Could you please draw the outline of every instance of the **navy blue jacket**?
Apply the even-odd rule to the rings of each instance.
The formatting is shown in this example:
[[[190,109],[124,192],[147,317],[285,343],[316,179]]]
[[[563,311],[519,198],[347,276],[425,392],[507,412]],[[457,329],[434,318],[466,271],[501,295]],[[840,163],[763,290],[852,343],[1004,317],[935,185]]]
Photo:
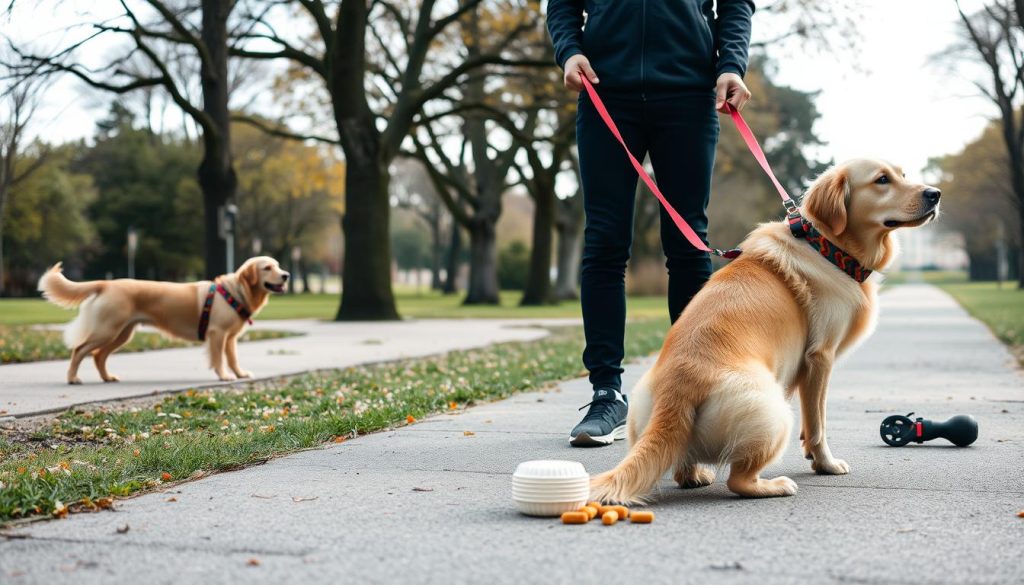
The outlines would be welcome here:
[[[754,11],[754,0],[717,0],[717,20],[712,0],[548,0],[547,27],[554,43],[556,61],[562,68],[570,56],[581,53],[586,56],[600,79],[602,92],[625,96],[652,97],[714,89],[717,76],[728,71],[743,76],[747,68],[752,15]]]

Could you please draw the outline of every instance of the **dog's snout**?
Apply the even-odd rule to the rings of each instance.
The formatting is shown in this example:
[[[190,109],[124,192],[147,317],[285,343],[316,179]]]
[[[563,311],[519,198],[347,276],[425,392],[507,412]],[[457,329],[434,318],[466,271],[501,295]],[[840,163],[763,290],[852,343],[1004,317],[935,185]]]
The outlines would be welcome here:
[[[932,204],[937,204],[941,196],[941,191],[935,188],[929,187],[923,191],[922,195],[926,201]]]
[[[283,273],[282,274],[282,282],[287,282],[290,276],[290,274],[286,272],[285,272]]]

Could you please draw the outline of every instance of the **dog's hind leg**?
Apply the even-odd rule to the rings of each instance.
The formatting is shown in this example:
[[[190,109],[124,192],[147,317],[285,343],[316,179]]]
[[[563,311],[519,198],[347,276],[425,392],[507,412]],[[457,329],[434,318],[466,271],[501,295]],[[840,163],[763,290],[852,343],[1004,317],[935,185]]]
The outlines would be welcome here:
[[[67,374],[67,383],[75,385],[82,384],[82,380],[78,377],[78,371],[82,361],[95,350],[106,343],[108,339],[98,339],[91,337],[73,349]]]
[[[736,494],[747,497],[768,497],[794,495],[798,489],[796,483],[784,476],[768,480],[759,478],[760,471],[784,453],[792,425],[792,412],[785,399],[783,389],[767,373],[750,375],[749,384],[725,397],[721,405],[722,410],[731,412],[736,423],[731,430],[727,448],[723,454],[731,464],[730,475],[727,481],[728,488]]]
[[[106,367],[106,363],[109,356],[118,349],[130,341],[134,334],[136,325],[132,324],[125,327],[118,335],[115,339],[95,350],[93,355],[95,365],[102,379],[106,382],[115,382],[120,381],[118,377],[109,373]]]

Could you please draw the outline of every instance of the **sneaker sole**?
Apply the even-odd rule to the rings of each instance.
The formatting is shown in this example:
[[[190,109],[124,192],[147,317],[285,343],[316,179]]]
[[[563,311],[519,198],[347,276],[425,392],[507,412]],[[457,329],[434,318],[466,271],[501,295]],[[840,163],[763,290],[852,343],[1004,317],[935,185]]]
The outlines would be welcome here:
[[[581,447],[607,446],[618,440],[622,440],[626,438],[626,425],[622,424],[614,429],[610,434],[601,436],[592,436],[584,432],[570,438],[569,442],[572,446]]]

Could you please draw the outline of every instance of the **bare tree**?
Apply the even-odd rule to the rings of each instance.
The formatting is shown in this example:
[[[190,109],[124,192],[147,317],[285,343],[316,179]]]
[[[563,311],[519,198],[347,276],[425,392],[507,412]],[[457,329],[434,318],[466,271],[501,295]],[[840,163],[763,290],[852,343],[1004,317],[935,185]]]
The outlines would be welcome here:
[[[203,193],[206,277],[211,278],[227,271],[226,242],[222,232],[221,219],[225,206],[235,198],[237,183],[230,146],[230,118],[228,108],[230,93],[227,44],[228,22],[235,0],[200,0],[198,7],[192,2],[177,5],[161,0],[147,0],[137,3],[151,13],[145,18],[125,0],[119,0],[123,12],[119,18],[91,23],[92,32],[82,39],[44,55],[35,53],[27,47],[12,46],[21,59],[21,69],[24,75],[70,74],[96,89],[121,94],[158,87],[166,91],[176,106],[196,123],[202,132],[203,156],[198,171],[198,181]],[[108,65],[95,69],[87,66],[80,57],[98,38],[119,37],[131,42],[126,52],[111,59]],[[186,85],[198,74],[201,87],[201,100],[189,97]],[[137,56],[143,56],[149,73],[139,73],[142,68],[124,66]],[[198,72],[194,66],[185,69],[184,75],[176,75],[172,70],[181,62],[198,63]]]
[[[507,44],[501,36],[484,51],[472,54],[452,43],[454,25],[482,5],[491,4],[499,14],[505,10],[510,0],[461,0],[439,18],[434,15],[446,4],[431,0],[412,2],[404,0],[342,0],[337,3],[316,0],[264,3],[247,1],[245,11],[252,25],[238,37],[231,54],[249,59],[288,60],[322,80],[341,147],[347,162],[345,215],[342,220],[346,252],[341,303],[336,318],[340,320],[381,320],[398,318],[391,286],[389,230],[389,197],[390,167],[427,103],[438,99],[484,67],[538,65],[505,56]],[[314,22],[312,40],[280,33],[267,6],[297,7]]]
[[[5,265],[3,243],[5,218],[12,188],[27,178],[46,161],[46,151],[42,150],[22,168],[18,168],[18,163],[22,158],[24,146],[27,138],[26,131],[38,104],[37,98],[40,92],[41,84],[40,78],[27,78],[13,81],[0,96],[5,104],[5,118],[0,120],[0,297],[5,293]]]
[[[965,13],[957,0],[957,6],[966,40],[963,47],[955,47],[954,50],[967,50],[983,65],[990,81],[974,83],[981,94],[991,101],[999,111],[1003,142],[1008,156],[1008,171],[1013,194],[1012,201],[1020,218],[1019,224],[1024,231],[1024,123],[1021,119],[1021,105],[1024,94],[1024,7],[1024,0],[998,0],[988,3],[979,12],[969,15]],[[1024,254],[1019,259],[1018,288],[1024,289]]]

